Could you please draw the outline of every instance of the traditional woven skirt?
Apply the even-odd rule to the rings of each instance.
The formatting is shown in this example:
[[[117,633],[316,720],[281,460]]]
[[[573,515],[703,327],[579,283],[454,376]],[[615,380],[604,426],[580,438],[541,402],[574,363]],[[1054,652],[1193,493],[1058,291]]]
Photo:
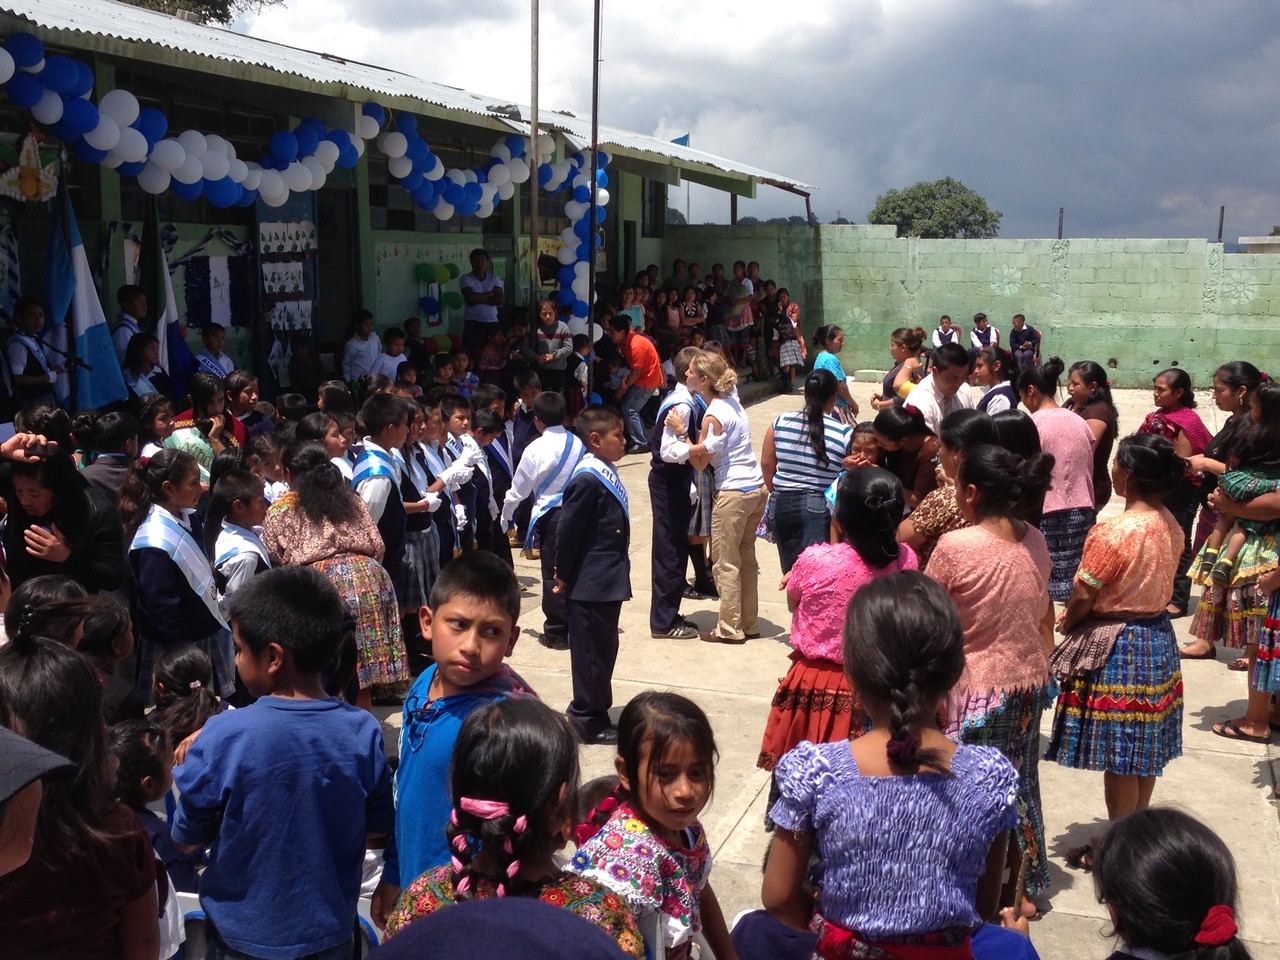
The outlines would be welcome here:
[[[1046,540],[1052,563],[1052,570],[1048,585],[1049,596],[1055,601],[1065,602],[1072,592],[1075,575],[1079,567],[1086,535],[1096,522],[1096,513],[1091,506],[1054,511],[1043,515],[1039,528]]]
[[[779,349],[778,362],[781,367],[791,366],[803,367],[805,359],[799,341],[794,339],[782,342]]]
[[[693,504],[688,531],[689,535],[710,538],[711,534],[712,512],[715,494],[714,479],[714,467],[708,465],[705,469],[693,471],[693,482],[697,491],[697,502]]]
[[[822,743],[856,739],[869,730],[869,720],[841,665],[829,660],[806,657],[794,650],[790,656],[792,663],[786,676],[782,679],[772,701],[757,766],[771,771],[783,755],[803,741]]]
[[[1279,564],[1277,537],[1270,533],[1249,533],[1232,565],[1229,586],[1237,586],[1258,578],[1276,569]],[[1194,583],[1204,586],[1211,585],[1211,572],[1218,559],[1218,551],[1206,556],[1207,544],[1200,548],[1189,572]]]
[[[406,531],[403,561],[400,570],[400,581],[397,585],[396,593],[400,607],[417,609],[428,604],[431,589],[440,571],[440,546],[436,527],[432,524],[424,530]]]
[[[1206,586],[1198,603],[1190,628],[1192,635],[1199,639],[1213,643],[1222,642],[1229,648],[1240,649],[1260,641],[1263,619],[1267,611],[1267,599],[1255,581],[1227,587],[1212,585]]]
[[[1261,692],[1275,694],[1280,692],[1280,589],[1271,594],[1270,601],[1259,631],[1257,659],[1252,684],[1253,688]]]
[[[391,578],[381,564],[366,555],[343,554],[313,565],[335,586],[354,619],[354,635],[357,658],[357,675],[360,688],[395,685],[410,680],[406,649],[403,641],[397,599]]]
[[[1176,639],[1168,615],[1129,622],[1121,632],[1104,667],[1062,682],[1055,709],[1052,736],[1045,758],[1068,767],[1108,772],[1119,775],[1159,776],[1169,762],[1182,754],[1183,685]]]
[[[1045,854],[1045,834],[1038,773],[1040,750],[1040,721],[1043,711],[1052,703],[1055,688],[1046,686],[1022,691],[970,695],[964,702],[951,704],[952,719],[946,733],[960,743],[994,747],[1003,753],[1019,773],[1018,803],[1019,824],[1016,833],[1020,853],[1031,855],[1026,880],[1026,892],[1035,896],[1049,887],[1048,863]]]

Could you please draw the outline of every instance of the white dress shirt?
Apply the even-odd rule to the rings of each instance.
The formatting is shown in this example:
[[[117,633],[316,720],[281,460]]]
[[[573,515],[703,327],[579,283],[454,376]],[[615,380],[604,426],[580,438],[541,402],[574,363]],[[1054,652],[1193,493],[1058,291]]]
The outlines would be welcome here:
[[[563,426],[548,427],[525,449],[504,500],[501,515],[503,530],[510,527],[512,518],[519,504],[539,490],[561,460],[564,452],[568,433]],[[536,515],[562,493],[574,469],[574,458],[568,457],[533,504],[533,511]]]

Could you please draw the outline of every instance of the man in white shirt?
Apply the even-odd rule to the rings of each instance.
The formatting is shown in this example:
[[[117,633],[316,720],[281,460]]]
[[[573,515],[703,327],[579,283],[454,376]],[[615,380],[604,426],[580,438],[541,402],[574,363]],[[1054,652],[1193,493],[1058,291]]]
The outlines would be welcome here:
[[[934,351],[932,372],[906,396],[906,406],[913,407],[922,414],[928,427],[936,436],[939,432],[940,424],[945,417],[956,410],[974,408],[975,402],[972,391],[967,382],[968,372],[968,352],[956,343],[946,343]]]
[[[485,249],[477,248],[470,253],[471,272],[462,276],[459,283],[465,306],[463,339],[465,350],[475,358],[489,333],[499,321],[499,311],[505,304],[505,293],[502,279],[489,273],[490,259]]]
[[[129,341],[134,335],[143,332],[140,324],[147,317],[148,303],[146,294],[142,287],[135,285],[124,285],[117,290],[117,301],[121,311],[120,316],[112,332],[112,338],[119,362],[123,367],[124,359]]]

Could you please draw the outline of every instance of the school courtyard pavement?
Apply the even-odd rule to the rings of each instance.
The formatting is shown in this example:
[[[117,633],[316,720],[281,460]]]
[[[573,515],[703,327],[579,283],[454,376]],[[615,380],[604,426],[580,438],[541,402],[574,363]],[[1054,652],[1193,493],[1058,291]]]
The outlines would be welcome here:
[[[623,605],[620,652],[613,683],[616,715],[631,696],[650,687],[679,691],[699,703],[712,721],[720,753],[715,794],[702,816],[716,860],[711,880],[727,918],[759,906],[761,866],[768,840],[763,825],[770,779],[755,763],[771,698],[787,668],[789,616],[784,595],[776,589],[781,575],[775,546],[759,541],[761,637],[740,646],[651,639],[648,627],[650,515],[646,482],[648,455],[625,457],[619,471],[632,496],[632,602]],[[1244,713],[1245,674],[1227,671],[1227,653],[1220,647],[1218,661],[1184,661],[1186,697],[1183,757],[1173,762],[1157,785],[1153,803],[1179,808],[1205,821],[1223,837],[1236,857],[1241,895],[1240,925],[1254,957],[1280,956],[1280,824],[1274,799],[1276,748],[1229,741],[1212,735],[1212,723]],[[1031,925],[1032,940],[1044,960],[1106,957],[1113,948],[1105,910],[1094,898],[1091,876],[1066,866],[1064,852],[1098,832],[1106,824],[1101,775],[1042,763],[1040,769],[1051,877],[1047,911]],[[541,623],[536,562],[516,558],[517,572],[523,587],[522,634],[510,662],[552,707],[566,707],[571,693],[568,653],[549,650],[536,643]],[[750,404],[749,411],[757,451],[769,422],[779,413],[800,407],[800,397],[771,395]],[[1134,430],[1151,407],[1149,391],[1118,391],[1122,435]],[[606,746],[582,747],[583,780],[613,772],[614,752]],[[715,602],[685,602],[683,612],[704,630],[714,626]],[[1212,431],[1222,418],[1202,390],[1201,412]],[[398,715],[387,710],[388,747],[394,749]],[[859,381],[853,395],[861,404],[874,387]],[[1179,637],[1186,641],[1190,618],[1176,621]],[[1041,734],[1047,739],[1050,717],[1046,715]],[[1106,515],[1117,512],[1123,504],[1112,502]]]

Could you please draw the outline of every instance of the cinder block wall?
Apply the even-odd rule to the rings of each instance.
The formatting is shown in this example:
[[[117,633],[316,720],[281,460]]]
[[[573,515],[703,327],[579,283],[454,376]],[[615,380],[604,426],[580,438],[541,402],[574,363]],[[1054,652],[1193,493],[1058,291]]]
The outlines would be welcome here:
[[[974,312],[985,311],[1007,340],[1011,315],[1021,312],[1044,333],[1043,354],[1114,364],[1113,385],[1131,387],[1147,386],[1153,373],[1175,364],[1189,370],[1198,385],[1207,386],[1213,370],[1225,360],[1250,359],[1266,370],[1280,370],[1280,338],[1275,317],[1280,311],[1280,255],[1224,254],[1221,245],[1194,239],[929,240],[895,237],[893,227],[859,225],[819,227],[756,225],[744,227],[668,227],[663,260],[679,256],[707,265],[713,261],[760,260],[763,274],[789,287],[805,308],[803,325],[810,334],[818,323],[840,323],[846,330],[845,369],[888,367],[888,335],[897,326],[918,324],[931,331],[942,313],[950,314],[967,332]]]

